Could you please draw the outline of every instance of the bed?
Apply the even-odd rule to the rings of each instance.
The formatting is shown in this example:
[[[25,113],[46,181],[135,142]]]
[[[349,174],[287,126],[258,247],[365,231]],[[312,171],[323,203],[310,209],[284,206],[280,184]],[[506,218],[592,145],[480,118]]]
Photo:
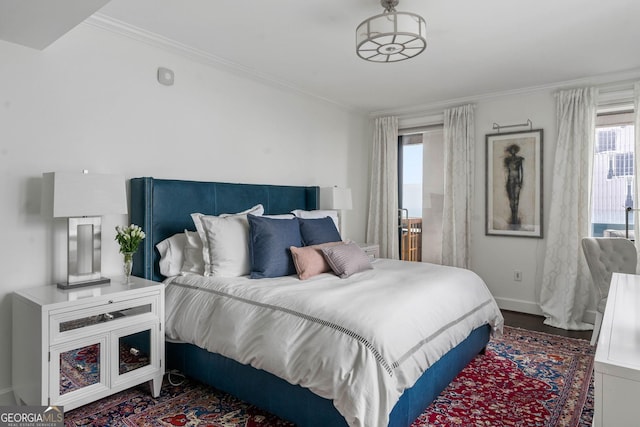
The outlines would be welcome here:
[[[182,330],[177,342],[167,342],[167,368],[180,370],[187,375],[238,397],[300,426],[409,426],[467,364],[483,350],[493,331],[501,331],[502,318],[495,302],[479,278],[466,270],[416,263],[402,266],[402,274],[415,270],[415,275],[424,273],[451,280],[447,286],[464,290],[468,282],[476,282],[470,290],[469,306],[463,314],[450,314],[454,319],[437,326],[430,339],[448,347],[445,351],[419,341],[410,352],[403,352],[401,357],[390,357],[386,348],[394,349],[395,341],[409,335],[405,326],[412,321],[385,311],[386,305],[380,302],[384,284],[399,276],[398,265],[402,261],[380,260],[373,263],[373,268],[343,280],[326,273],[303,284],[297,277],[255,280],[241,277],[223,283],[193,275],[169,279],[167,302],[167,333],[173,337]],[[259,203],[264,207],[265,214],[285,214],[297,209],[311,211],[318,208],[319,187],[217,183],[147,178],[131,179],[131,221],[143,227],[147,235],[134,259],[134,274],[154,281],[166,280],[159,268],[160,257],[155,245],[175,234],[194,229],[191,213],[198,212],[209,215],[240,212]],[[285,352],[278,356],[260,354],[275,337],[258,341],[270,333],[287,337],[287,325],[278,323],[255,336],[247,335],[225,341],[216,326],[224,325],[228,329],[259,330],[267,314],[253,311],[256,306],[265,307],[281,317],[293,318],[302,326],[294,333],[309,332],[279,346]],[[352,368],[334,368],[321,351],[332,346],[317,344],[337,334],[353,354],[344,358]],[[298,355],[293,362],[283,360],[292,356],[287,352],[290,345],[312,355],[306,368]],[[307,302],[317,300],[337,313],[307,314]],[[191,322],[205,324],[206,332],[191,332],[177,316],[191,316]],[[378,329],[386,329],[402,327],[404,331],[383,339],[368,335]],[[245,317],[235,320],[220,311],[223,305]],[[364,305],[371,310],[358,309],[358,294],[370,297]],[[280,370],[294,370],[295,381],[283,379]],[[346,311],[356,312],[363,320],[357,324],[345,315]],[[465,304],[435,304],[428,310],[408,310],[435,312],[447,305]],[[428,369],[420,370],[421,359],[430,359]],[[375,312],[381,312],[386,316],[384,321],[374,319]],[[372,374],[372,378],[356,375],[358,370]],[[467,293],[445,292],[441,298]],[[213,302],[204,302],[204,294],[213,295]],[[421,287],[416,285],[405,292],[418,292]],[[334,383],[335,390],[325,386],[324,382]],[[244,339],[246,348],[237,350]],[[359,401],[361,395],[367,395],[363,402]],[[399,287],[393,293],[402,294]],[[413,298],[405,298],[407,305]],[[306,351],[301,343],[308,343]]]

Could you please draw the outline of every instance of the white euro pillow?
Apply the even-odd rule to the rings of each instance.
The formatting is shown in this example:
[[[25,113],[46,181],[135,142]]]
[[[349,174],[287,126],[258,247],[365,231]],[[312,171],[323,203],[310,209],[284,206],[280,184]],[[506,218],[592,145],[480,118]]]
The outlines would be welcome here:
[[[185,239],[183,263],[180,271],[181,275],[191,274],[204,275],[203,244],[198,232],[185,230],[184,233]]]
[[[250,264],[248,243],[249,235],[249,227],[247,217],[249,213],[259,216],[264,213],[264,207],[260,204],[245,211],[235,214],[224,214],[217,216],[206,215],[195,213],[191,215],[197,231],[202,241],[202,252],[204,263],[204,276],[235,277],[250,274]]]
[[[159,242],[156,247],[160,255],[159,265],[160,273],[166,277],[171,277],[180,275],[184,260],[184,249],[186,241],[186,236],[181,232]]]

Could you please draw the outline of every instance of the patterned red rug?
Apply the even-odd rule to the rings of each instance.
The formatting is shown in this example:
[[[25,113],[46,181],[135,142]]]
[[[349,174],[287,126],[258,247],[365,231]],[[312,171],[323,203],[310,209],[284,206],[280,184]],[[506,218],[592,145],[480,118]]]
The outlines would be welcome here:
[[[412,427],[472,427],[476,426],[579,427],[591,426],[593,403],[592,373],[594,350],[587,341],[505,327],[504,337],[492,339],[484,356],[476,357],[423,414],[413,423]],[[157,400],[150,396],[148,385],[139,386],[66,413],[65,426],[176,426],[245,427],[288,426],[292,425],[228,395],[196,382],[188,381],[180,386],[164,385],[160,396]]]

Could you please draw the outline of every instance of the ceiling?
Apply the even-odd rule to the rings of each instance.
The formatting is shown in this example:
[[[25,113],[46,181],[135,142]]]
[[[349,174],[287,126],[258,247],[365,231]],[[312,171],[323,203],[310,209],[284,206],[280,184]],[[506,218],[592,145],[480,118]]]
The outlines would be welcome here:
[[[105,5],[110,0],[58,0],[54,1],[46,0],[31,0],[27,1],[7,0],[0,0],[0,39],[14,43],[42,50]]]
[[[406,61],[386,64],[365,62],[355,54],[355,29],[362,20],[383,11],[378,0],[110,0],[92,19],[132,27],[154,37],[158,35],[198,51],[221,66],[325,99],[343,106],[369,112],[390,111],[472,98],[492,94],[579,80],[587,77],[640,72],[640,56],[637,52],[640,39],[640,2],[636,0],[542,0],[530,1],[498,0],[401,0],[396,10],[413,12],[423,16],[427,23],[427,49],[421,55]],[[74,0],[80,4],[86,0]]]

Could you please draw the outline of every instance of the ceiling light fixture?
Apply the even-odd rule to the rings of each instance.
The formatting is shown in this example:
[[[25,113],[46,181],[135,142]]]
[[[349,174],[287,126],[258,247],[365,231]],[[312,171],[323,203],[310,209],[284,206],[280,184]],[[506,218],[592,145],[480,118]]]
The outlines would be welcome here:
[[[385,9],[383,13],[369,18],[364,21],[356,28],[356,48],[358,56],[368,61],[377,62],[395,62],[405,60],[413,57],[425,50],[427,44],[426,39],[426,22],[422,17],[416,14],[407,12],[397,12],[394,7],[398,5],[399,0],[381,0],[381,4]]]

